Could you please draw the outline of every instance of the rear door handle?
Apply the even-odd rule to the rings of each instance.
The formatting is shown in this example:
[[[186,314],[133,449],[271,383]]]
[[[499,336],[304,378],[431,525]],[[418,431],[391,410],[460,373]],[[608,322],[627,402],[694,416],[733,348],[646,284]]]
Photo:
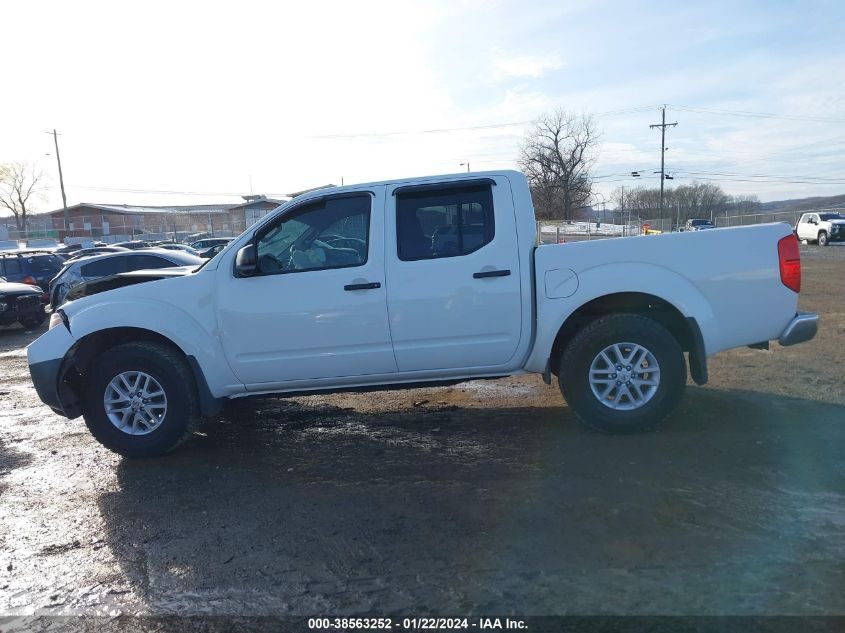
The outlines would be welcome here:
[[[508,268],[503,270],[495,270],[489,271],[477,272],[473,274],[473,278],[480,279],[478,278],[501,277],[508,276],[512,273]]]
[[[376,289],[381,287],[381,284],[378,282],[372,282],[368,283],[349,284],[344,286],[345,291],[365,290],[372,289]]]

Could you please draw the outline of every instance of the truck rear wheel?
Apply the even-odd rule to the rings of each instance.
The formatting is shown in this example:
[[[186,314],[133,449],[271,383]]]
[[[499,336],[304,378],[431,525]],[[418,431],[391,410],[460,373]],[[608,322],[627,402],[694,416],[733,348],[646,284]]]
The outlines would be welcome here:
[[[566,347],[561,357],[559,382],[564,398],[579,419],[591,428],[607,433],[633,433],[650,429],[671,413],[679,403],[686,385],[687,373],[682,350],[678,342],[662,324],[648,317],[635,314],[615,314],[596,319],[578,332]]]
[[[179,352],[164,344],[149,342],[138,342],[119,345],[107,351],[93,361],[84,396],[83,413],[86,424],[96,439],[107,448],[126,457],[150,457],[164,454],[174,449],[189,436],[199,416],[198,398],[193,376]]]

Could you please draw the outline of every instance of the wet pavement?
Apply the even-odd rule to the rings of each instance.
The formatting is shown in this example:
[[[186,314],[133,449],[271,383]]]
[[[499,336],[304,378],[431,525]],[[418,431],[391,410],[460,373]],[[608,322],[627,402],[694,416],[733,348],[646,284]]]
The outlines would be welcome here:
[[[825,254],[805,257],[805,288],[801,307],[822,312],[822,330],[811,344],[768,351],[738,350],[711,359],[711,385],[689,388],[680,410],[653,434],[619,437],[595,434],[578,425],[555,389],[534,376],[468,383],[449,388],[282,399],[260,398],[233,403],[174,454],[151,460],[125,460],[98,446],[80,421],[57,417],[38,401],[28,377],[23,346],[39,334],[16,328],[0,330],[0,614],[36,617],[71,614],[233,615],[416,614],[764,614],[845,615],[845,392],[841,370],[845,359],[845,298],[842,291],[843,259]]]

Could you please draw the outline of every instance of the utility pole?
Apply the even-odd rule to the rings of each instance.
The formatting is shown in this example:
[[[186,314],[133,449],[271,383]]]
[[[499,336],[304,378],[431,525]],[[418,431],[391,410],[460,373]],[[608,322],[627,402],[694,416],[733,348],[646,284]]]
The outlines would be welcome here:
[[[652,129],[657,128],[661,128],[661,164],[660,175],[661,179],[660,190],[660,200],[659,213],[661,219],[663,216],[664,186],[665,174],[665,139],[665,132],[667,127],[672,127],[677,126],[677,122],[667,124],[665,119],[666,109],[665,105],[661,108],[662,112],[662,120],[660,124],[653,124],[649,126]]]
[[[624,217],[625,213],[624,198],[624,185],[621,185],[621,203],[620,220],[623,224],[623,237],[625,234],[625,228],[624,223],[625,219]]]
[[[64,220],[64,226],[66,233],[69,229],[69,218],[65,190],[63,180],[63,175],[57,139],[57,132],[55,128],[52,132],[55,148],[58,168],[61,193],[63,202]]]

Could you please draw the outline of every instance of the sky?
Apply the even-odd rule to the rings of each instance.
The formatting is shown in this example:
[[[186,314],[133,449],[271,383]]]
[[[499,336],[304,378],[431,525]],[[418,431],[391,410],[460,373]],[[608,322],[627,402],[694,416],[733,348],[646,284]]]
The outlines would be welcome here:
[[[247,193],[278,195],[328,183],[341,184],[461,171],[516,168],[520,145],[536,118],[557,108],[594,115],[601,135],[594,171],[598,203],[618,186],[659,185],[660,135],[648,125],[660,122],[660,106],[667,105],[667,121],[679,124],[667,131],[666,169],[676,185],[698,180],[718,183],[730,194],[757,194],[762,201],[845,193],[845,4],[840,1],[678,2],[533,1],[313,2],[105,2],[4,2],[0,52],[4,88],[0,94],[0,162],[30,161],[47,175],[35,207],[44,211],[62,207],[52,138],[45,132],[57,128],[68,203],[183,204],[238,201]]]

